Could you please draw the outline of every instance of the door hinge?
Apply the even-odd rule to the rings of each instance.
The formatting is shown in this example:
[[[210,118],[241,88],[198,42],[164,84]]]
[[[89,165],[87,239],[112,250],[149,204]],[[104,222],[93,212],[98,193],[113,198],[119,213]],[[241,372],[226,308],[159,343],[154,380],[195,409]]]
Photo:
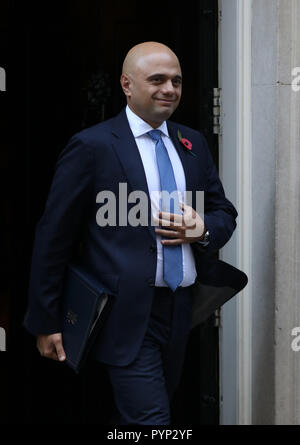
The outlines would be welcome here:
[[[214,316],[214,327],[215,327],[219,328],[221,325],[221,310],[220,308],[216,310],[215,309]]]
[[[221,88],[214,88],[213,91],[213,134],[221,134]]]

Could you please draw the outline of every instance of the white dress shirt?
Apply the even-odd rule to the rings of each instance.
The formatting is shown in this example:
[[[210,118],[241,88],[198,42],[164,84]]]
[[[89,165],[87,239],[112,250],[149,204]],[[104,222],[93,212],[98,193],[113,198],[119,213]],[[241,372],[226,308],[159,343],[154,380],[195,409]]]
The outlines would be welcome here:
[[[160,179],[156,158],[155,143],[147,133],[153,129],[151,126],[133,112],[127,104],[126,113],[130,127],[134,136],[142,161],[146,177],[149,194],[151,198],[151,204],[154,210],[158,208],[158,196],[157,192],[161,190]],[[178,191],[182,192],[180,197],[184,203],[184,193],[186,189],[186,184],[184,171],[181,162],[180,158],[169,136],[167,125],[165,121],[156,129],[162,131],[162,139],[168,153],[173,169]],[[197,275],[194,257],[190,244],[182,243],[183,263],[183,279],[180,285],[182,287],[190,286],[194,283]],[[168,287],[163,278],[163,247],[161,243],[162,236],[157,235],[157,265],[155,281],[155,286]]]

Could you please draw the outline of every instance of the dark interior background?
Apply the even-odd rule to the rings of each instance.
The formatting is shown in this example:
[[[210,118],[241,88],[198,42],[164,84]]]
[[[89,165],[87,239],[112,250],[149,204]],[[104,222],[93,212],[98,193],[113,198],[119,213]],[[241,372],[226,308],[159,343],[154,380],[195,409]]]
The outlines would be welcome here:
[[[95,423],[102,424],[107,422],[113,406],[109,383],[101,366],[91,363],[77,376],[64,365],[40,357],[35,346],[35,339],[24,330],[22,323],[27,303],[28,279],[35,226],[43,211],[58,155],[74,132],[117,114],[125,104],[119,81],[122,63],[127,51],[134,45],[143,41],[152,40],[163,42],[175,51],[181,62],[183,73],[183,96],[181,104],[171,119],[202,131],[207,139],[215,161],[218,165],[218,139],[212,132],[213,123],[212,104],[213,88],[218,86],[218,66],[217,35],[218,23],[217,0],[206,0],[181,2],[165,0],[156,6],[135,0],[122,1],[116,0],[83,0],[40,2],[3,0],[1,4],[0,27],[0,66],[5,68],[7,76],[7,92],[0,92],[1,196],[1,235],[0,325],[7,331],[7,352],[0,353],[1,385],[0,423]],[[218,363],[218,332],[211,319],[191,332],[182,379],[172,406],[174,423],[195,424],[219,424]],[[107,382],[99,387],[99,381]]]

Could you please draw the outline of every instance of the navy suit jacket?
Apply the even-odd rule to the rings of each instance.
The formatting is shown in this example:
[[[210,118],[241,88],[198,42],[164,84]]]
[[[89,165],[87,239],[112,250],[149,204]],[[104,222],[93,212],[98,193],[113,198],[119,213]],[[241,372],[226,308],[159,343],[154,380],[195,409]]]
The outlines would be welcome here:
[[[113,365],[128,365],[136,356],[147,327],[154,291],[157,257],[155,228],[151,225],[134,227],[129,225],[100,227],[96,221],[96,214],[100,206],[96,201],[96,195],[103,190],[110,190],[118,197],[120,183],[127,183],[128,194],[135,190],[142,190],[149,196],[143,164],[124,109],[116,117],[81,131],[73,136],[59,156],[44,213],[37,225],[32,259],[28,308],[24,321],[25,326],[33,335],[61,332],[60,298],[65,270],[74,253],[74,245],[81,242],[81,261],[92,276],[114,296],[114,303],[100,336],[97,346],[97,359]],[[203,321],[218,307],[242,289],[247,283],[247,275],[232,266],[216,259],[214,253],[228,242],[236,226],[237,211],[226,197],[204,136],[199,132],[185,126],[167,121],[169,133],[181,159],[186,179],[186,190],[192,191],[194,209],[196,191],[205,191],[204,220],[210,234],[210,245],[203,249],[194,242],[192,246],[195,256],[198,276],[194,288],[193,326]],[[178,129],[192,144],[195,157],[179,142],[177,135]],[[128,203],[128,211],[135,204]],[[150,198],[148,212],[150,217]],[[117,209],[117,222],[119,214]]]

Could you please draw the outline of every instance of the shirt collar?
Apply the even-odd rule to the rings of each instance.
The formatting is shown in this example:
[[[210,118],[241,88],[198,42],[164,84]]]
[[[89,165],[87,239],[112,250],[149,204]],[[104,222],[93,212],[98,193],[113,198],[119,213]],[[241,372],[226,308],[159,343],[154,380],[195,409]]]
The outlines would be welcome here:
[[[129,124],[133,134],[135,138],[136,138],[143,135],[154,129],[150,125],[142,119],[130,109],[130,108],[127,104],[126,109],[126,113]],[[161,125],[157,128],[156,129],[161,131],[162,133],[168,137],[169,137],[169,135],[167,125],[165,120]]]

